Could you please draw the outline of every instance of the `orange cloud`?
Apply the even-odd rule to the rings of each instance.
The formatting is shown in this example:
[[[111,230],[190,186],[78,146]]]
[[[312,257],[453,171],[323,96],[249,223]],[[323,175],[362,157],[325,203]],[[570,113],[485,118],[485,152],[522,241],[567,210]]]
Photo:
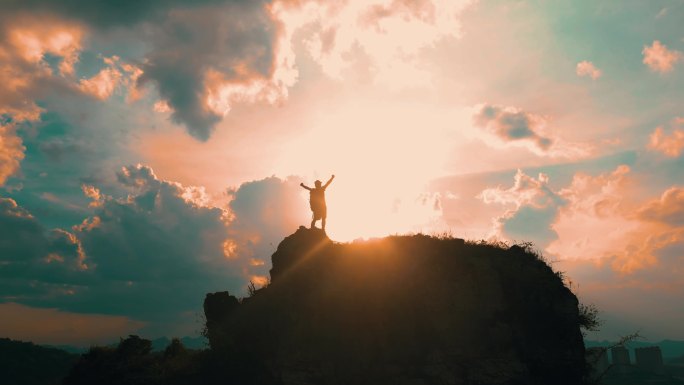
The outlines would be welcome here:
[[[103,195],[97,187],[91,185],[87,185],[83,184],[81,188],[85,196],[93,200],[89,203],[89,207],[101,207],[107,197],[107,196]]]
[[[76,345],[86,347],[92,345],[110,343],[119,337],[134,333],[146,325],[145,323],[121,316],[115,316],[95,314],[82,314],[66,312],[52,308],[36,308],[14,303],[2,303],[0,307],[0,311],[3,315],[0,319],[0,328],[3,332],[3,336],[16,340],[29,341],[40,344],[51,344],[55,345],[64,344]]]
[[[6,32],[9,44],[15,53],[26,62],[46,67],[44,59],[46,53],[62,58],[58,67],[62,75],[74,75],[74,66],[77,61],[82,47],[81,43],[85,30],[79,25],[44,16],[39,18],[19,17],[14,24],[10,26]]]
[[[662,44],[658,40],[654,40],[651,46],[645,45],[642,52],[644,56],[643,61],[652,71],[663,73],[671,72],[673,70],[674,66],[682,57],[682,53],[675,50],[669,50],[666,45]]]
[[[88,79],[82,79],[79,83],[79,87],[83,92],[91,95],[101,100],[109,98],[121,80],[121,73],[113,68],[106,68],[101,70],[98,74]]]
[[[23,146],[21,138],[17,136],[13,126],[8,124],[4,126],[0,125],[0,186],[3,186],[7,179],[12,175],[17,172],[20,166],[20,163],[24,156],[25,147]]]
[[[10,23],[4,23],[0,28],[0,98],[0,115],[8,115],[14,122],[37,121],[43,111],[34,101],[34,95],[40,92],[42,80],[52,77],[52,70],[44,59],[46,53],[60,58],[59,71],[62,76],[71,76],[80,51],[83,32],[79,26],[62,22],[58,20],[17,17]],[[13,125],[0,126],[0,187],[4,184],[8,177],[17,172],[21,161],[24,157],[24,148],[21,139],[17,136]]]
[[[608,256],[619,251],[623,247],[630,234],[639,228],[639,223],[626,217],[622,208],[623,202],[623,192],[626,187],[630,170],[628,166],[621,166],[611,173],[594,177],[581,173],[575,175],[570,186],[562,190],[561,194],[568,202],[566,206],[561,209],[552,227],[559,237],[547,247],[546,251],[565,259],[597,259]]]
[[[137,87],[136,82],[138,77],[142,75],[142,70],[133,65],[121,62],[119,56],[113,56],[108,58],[104,58],[103,61],[107,66],[91,78],[81,79],[78,84],[79,89],[83,92],[101,100],[105,100],[109,98],[117,88],[123,86],[129,88],[129,93],[127,97],[127,101],[133,101],[141,96],[141,92]]]
[[[635,182],[627,166],[620,166],[615,171],[594,177],[582,174],[576,175],[569,187],[558,192],[569,202],[560,211],[552,227],[559,237],[546,248],[546,251],[563,259],[606,261],[613,270],[621,274],[633,274],[658,267],[662,262],[659,256],[666,248],[684,242],[684,232],[680,228],[684,214],[684,192],[679,188],[671,188],[664,192],[660,198],[643,204],[629,193]]]
[[[684,130],[680,129],[674,129],[670,135],[667,135],[662,127],[657,127],[650,137],[648,148],[662,153],[669,157],[677,157],[681,155],[684,150]]]
[[[684,225],[684,187],[672,187],[663,192],[660,198],[649,202],[645,205],[637,212],[637,216],[643,220],[660,222],[674,226],[680,226]]]

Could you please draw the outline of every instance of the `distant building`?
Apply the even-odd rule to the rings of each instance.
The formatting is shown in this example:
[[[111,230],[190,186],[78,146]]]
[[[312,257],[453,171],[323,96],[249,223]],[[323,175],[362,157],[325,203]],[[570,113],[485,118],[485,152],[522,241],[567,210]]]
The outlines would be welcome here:
[[[661,349],[656,346],[651,347],[647,347],[639,348],[635,349],[635,354],[636,364],[639,368],[657,373],[661,373],[663,369],[663,361]]]
[[[618,346],[611,348],[612,365],[630,365],[631,363],[630,359],[629,350],[623,346]]]

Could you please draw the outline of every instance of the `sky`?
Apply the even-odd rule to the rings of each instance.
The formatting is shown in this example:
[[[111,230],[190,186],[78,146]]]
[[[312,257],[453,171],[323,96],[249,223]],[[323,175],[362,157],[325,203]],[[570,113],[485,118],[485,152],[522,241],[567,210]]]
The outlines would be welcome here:
[[[248,283],[267,284],[271,256],[281,239],[310,221],[307,192],[298,185],[337,176],[327,191],[329,236],[337,242],[408,233],[446,234],[471,240],[532,242],[584,303],[596,305],[605,324],[587,338],[613,340],[636,331],[651,340],[684,339],[684,80],[684,1],[618,0],[539,1],[441,0],[236,0],[168,1],[6,0],[0,4],[0,307],[0,336],[42,343],[84,345],[107,342],[132,332],[150,337],[197,335],[203,326],[201,303],[206,292],[223,291],[245,296]]]

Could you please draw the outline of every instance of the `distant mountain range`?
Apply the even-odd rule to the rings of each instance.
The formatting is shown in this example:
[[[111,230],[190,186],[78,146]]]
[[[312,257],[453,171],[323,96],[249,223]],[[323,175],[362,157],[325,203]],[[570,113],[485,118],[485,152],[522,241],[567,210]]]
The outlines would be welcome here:
[[[684,356],[684,341],[664,340],[657,342],[640,341],[636,340],[625,345],[631,350],[638,348],[654,346],[659,346],[666,361]],[[613,345],[616,343],[605,340],[601,341],[585,340],[585,348],[596,347],[608,347]]]

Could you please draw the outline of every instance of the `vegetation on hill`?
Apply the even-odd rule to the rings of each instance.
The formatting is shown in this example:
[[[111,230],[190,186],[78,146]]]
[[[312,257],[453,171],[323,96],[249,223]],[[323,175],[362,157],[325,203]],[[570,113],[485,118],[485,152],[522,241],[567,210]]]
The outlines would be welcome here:
[[[152,352],[152,341],[133,335],[121,340],[116,347],[92,347],[88,352],[83,354],[64,381],[63,385],[119,385],[176,384],[180,385],[191,384],[201,384],[204,376],[204,365],[206,352],[186,349],[178,338],[174,338],[163,352]]]
[[[59,384],[63,378],[78,359],[78,355],[68,353],[58,349],[39,346],[29,342],[16,341],[5,338],[0,338],[0,383],[16,385],[44,385]]]

